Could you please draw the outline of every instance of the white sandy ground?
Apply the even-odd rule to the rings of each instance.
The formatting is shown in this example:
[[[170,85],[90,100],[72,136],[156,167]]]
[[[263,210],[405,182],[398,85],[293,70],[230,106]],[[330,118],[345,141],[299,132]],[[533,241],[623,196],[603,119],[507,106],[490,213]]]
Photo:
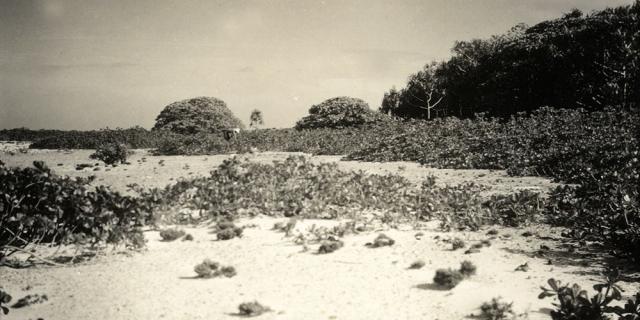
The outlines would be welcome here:
[[[500,295],[513,303],[517,312],[528,313],[528,319],[549,319],[548,309],[552,299],[538,300],[539,287],[551,276],[566,282],[576,282],[588,288],[598,280],[606,255],[602,249],[567,243],[559,235],[561,230],[538,225],[525,228],[496,228],[500,235],[479,253],[464,255],[463,250],[453,251],[441,238],[462,237],[469,245],[489,237],[485,232],[439,232],[434,224],[420,226],[417,231],[411,226],[373,231],[344,237],[345,247],[326,255],[315,254],[318,245],[311,245],[306,252],[282,233],[271,230],[274,223],[288,220],[281,218],[259,217],[241,220],[238,225],[247,225],[242,238],[219,242],[206,225],[184,228],[196,238],[192,241],[161,242],[157,231],[146,231],[147,248],[140,252],[109,250],[88,261],[63,267],[38,266],[25,269],[0,268],[0,286],[13,295],[14,301],[28,294],[47,294],[49,301],[20,309],[12,309],[7,319],[198,319],[235,319],[239,303],[256,300],[274,310],[257,319],[467,319],[484,302]],[[103,183],[110,183],[120,190],[133,181],[146,186],[161,186],[183,175],[205,174],[226,157],[147,157],[147,163],[137,164],[141,151],[132,157],[132,165],[120,166],[109,171],[75,171],[74,163],[86,162],[89,151],[75,151],[70,154],[53,151],[30,151],[26,154],[0,155],[1,160],[11,165],[28,165],[34,160],[45,160],[60,174],[96,174]],[[493,190],[508,191],[520,188],[548,188],[553,184],[541,178],[512,178],[499,171],[473,170],[434,170],[407,163],[397,164],[340,163],[341,167],[362,169],[371,172],[394,171],[417,181],[426,174],[435,174],[441,182],[484,181],[493,185]],[[431,283],[437,268],[457,268],[465,258],[477,265],[478,273],[451,290],[442,290]],[[235,267],[238,273],[234,278],[195,279],[193,267],[206,258]],[[382,231],[397,241],[394,246],[373,249],[364,246]],[[640,289],[637,274],[629,274],[627,281],[622,283],[626,298]],[[335,221],[306,220],[298,225],[297,230],[304,231],[313,224],[328,225],[339,223]],[[269,154],[253,155],[256,160],[283,159],[287,154]],[[407,270],[408,266],[417,259],[425,260],[426,266],[419,270]],[[530,267],[529,272],[515,272],[515,267],[527,261]],[[542,256],[536,253],[542,244],[550,247]],[[523,231],[531,231],[537,236],[523,237]],[[165,167],[157,166],[158,159],[165,159]],[[331,157],[318,157],[316,161],[336,159]],[[571,244],[579,249],[573,253],[568,250]],[[71,251],[61,251],[58,255],[69,255]],[[423,237],[416,237],[416,232],[424,232]],[[181,169],[187,162],[190,169]]]

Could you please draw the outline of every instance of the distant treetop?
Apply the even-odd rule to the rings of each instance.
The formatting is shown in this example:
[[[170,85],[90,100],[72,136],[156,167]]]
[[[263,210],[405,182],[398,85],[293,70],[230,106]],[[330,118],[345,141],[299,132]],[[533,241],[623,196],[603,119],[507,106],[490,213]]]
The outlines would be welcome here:
[[[296,123],[296,129],[334,128],[341,128],[358,126],[382,120],[385,116],[371,110],[366,102],[360,99],[350,97],[342,96],[332,98],[313,106],[309,110],[309,114]]]
[[[203,132],[215,132],[227,128],[245,128],[242,123],[228,108],[225,102],[219,99],[212,97],[197,97],[175,102],[165,107],[156,119],[156,123],[152,130],[166,130],[182,134],[193,134]]]

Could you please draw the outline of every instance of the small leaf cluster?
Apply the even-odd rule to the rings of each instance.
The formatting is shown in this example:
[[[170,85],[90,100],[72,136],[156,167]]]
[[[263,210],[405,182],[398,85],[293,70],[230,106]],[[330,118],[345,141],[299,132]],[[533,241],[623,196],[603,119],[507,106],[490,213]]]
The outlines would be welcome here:
[[[557,297],[558,303],[552,304],[557,308],[551,312],[552,319],[557,320],[576,320],[580,319],[589,320],[605,319],[605,315],[616,314],[620,319],[627,320],[635,320],[640,319],[640,293],[637,293],[635,301],[629,300],[623,308],[618,306],[610,306],[611,302],[622,299],[622,289],[615,283],[619,281],[620,275],[618,269],[610,269],[605,274],[605,281],[592,286],[596,292],[595,296],[589,297],[587,290],[582,289],[577,283],[570,286],[552,278],[547,281],[550,288],[541,287],[542,291],[538,296],[541,300],[547,297]]]
[[[130,153],[126,144],[120,143],[105,143],[98,146],[95,153],[91,154],[90,157],[92,159],[97,159],[102,161],[108,165],[112,165],[118,163],[125,163]]]

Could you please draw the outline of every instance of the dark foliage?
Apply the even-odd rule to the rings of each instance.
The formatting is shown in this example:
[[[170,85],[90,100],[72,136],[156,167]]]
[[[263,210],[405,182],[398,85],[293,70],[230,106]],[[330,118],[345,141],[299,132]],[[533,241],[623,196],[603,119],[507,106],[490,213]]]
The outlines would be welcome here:
[[[198,97],[175,102],[165,107],[156,119],[153,130],[162,130],[176,133],[189,135],[202,132],[210,133],[219,131],[228,128],[244,128],[243,124],[229,109],[224,101],[211,97]]]
[[[125,129],[106,129],[86,131],[79,131],[73,130],[69,131],[47,130],[50,134],[37,135],[38,139],[32,140],[33,142],[29,147],[33,149],[98,149],[101,145],[117,143],[126,145],[134,149],[143,148],[155,148],[163,140],[172,135],[162,132],[152,132],[140,127]],[[31,134],[38,131],[29,131],[24,134]]]
[[[22,248],[34,243],[78,243],[82,244],[115,243],[124,243],[134,246],[143,246],[144,242],[140,228],[152,219],[148,209],[140,199],[121,195],[102,185],[91,191],[88,186],[89,179],[61,177],[57,176],[42,162],[36,160],[34,167],[22,168],[9,168],[0,162],[0,194],[4,195],[0,200],[0,256],[7,256],[16,251],[12,248]]]
[[[635,295],[635,301],[630,299],[623,307],[617,306],[610,306],[611,302],[622,299],[622,289],[616,284],[620,278],[620,273],[616,270],[608,270],[605,274],[605,281],[592,286],[596,292],[595,296],[590,298],[586,290],[584,290],[577,284],[570,286],[568,284],[562,285],[561,282],[552,278],[548,280],[549,288],[542,287],[542,291],[539,295],[540,300],[547,297],[557,297],[559,304],[554,303],[556,309],[550,312],[553,320],[600,320],[609,319],[609,316],[615,314],[619,319],[626,320],[636,320],[640,319],[640,292]]]
[[[108,165],[112,165],[118,163],[125,163],[130,153],[128,149],[127,145],[120,143],[106,143],[98,146],[95,153],[90,155],[90,159],[97,159],[102,161]]]
[[[519,24],[506,33],[484,40],[478,39],[456,42],[452,49],[453,55],[449,60],[441,63],[429,63],[421,70],[409,77],[406,87],[398,91],[394,88],[385,95],[380,111],[403,117],[422,118],[453,116],[465,118],[473,117],[474,113],[485,112],[492,116],[506,117],[518,112],[531,111],[541,106],[563,107],[570,106],[580,107],[590,110],[601,110],[608,106],[628,110],[639,107],[640,94],[640,24],[640,1],[630,5],[610,8],[585,15],[576,9],[557,19],[545,21],[530,27]]]
[[[296,129],[340,128],[355,127],[374,122],[383,121],[386,117],[369,109],[368,104],[361,99],[348,97],[336,97],[327,100],[317,105],[313,105],[309,110],[309,115],[305,117],[296,123]]]

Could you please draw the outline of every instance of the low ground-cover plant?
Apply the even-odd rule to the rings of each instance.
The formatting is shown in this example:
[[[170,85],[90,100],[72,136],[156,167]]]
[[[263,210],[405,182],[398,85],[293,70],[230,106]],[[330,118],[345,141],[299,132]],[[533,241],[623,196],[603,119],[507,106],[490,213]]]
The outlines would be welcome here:
[[[640,292],[635,295],[635,301],[630,299],[623,307],[609,305],[614,301],[622,299],[622,289],[616,284],[620,279],[620,272],[616,269],[609,269],[604,274],[605,281],[592,286],[597,293],[589,299],[589,294],[577,284],[570,286],[552,278],[547,281],[549,288],[541,287],[542,291],[538,296],[541,300],[547,297],[556,297],[559,303],[554,303],[556,309],[550,312],[553,320],[576,320],[580,319],[591,320],[595,320],[606,319],[608,315],[617,315],[618,319],[629,320],[635,320],[640,319]]]
[[[130,196],[124,196],[103,186],[92,188],[88,187],[89,179],[61,177],[56,175],[41,161],[34,161],[34,167],[18,168],[9,168],[0,161],[0,194],[4,195],[0,200],[0,260],[33,244],[44,243],[56,244],[73,243],[80,244],[121,243],[134,246],[144,246],[144,239],[140,228],[153,221],[147,202]]]
[[[268,307],[263,305],[256,301],[252,301],[254,302],[247,302],[241,303],[238,307],[239,314],[243,316],[250,317],[255,317],[263,314],[264,313],[269,312],[272,310]]]
[[[226,220],[221,220],[216,224],[215,229],[216,235],[218,240],[228,240],[232,239],[236,237],[241,237],[244,229],[241,227],[235,225],[232,221]]]
[[[14,308],[22,308],[30,305],[42,303],[48,301],[48,296],[45,294],[30,294],[28,295],[27,295],[22,298],[18,299],[19,300],[10,307]]]
[[[92,159],[97,159],[103,161],[107,165],[112,165],[118,163],[125,163],[130,153],[130,152],[126,144],[120,143],[105,143],[98,146],[95,153],[91,154],[90,157]]]
[[[459,270],[449,269],[438,269],[433,279],[434,283],[441,287],[448,289],[451,289],[458,285],[464,278],[464,276]]]
[[[423,268],[426,264],[423,260],[415,260],[409,267],[409,269],[419,269]]]
[[[466,229],[477,230],[486,223],[501,223],[492,214],[492,210],[501,210],[503,205],[513,206],[512,202],[497,203],[490,210],[482,194],[484,187],[472,184],[453,186],[437,186],[433,178],[418,186],[401,176],[392,174],[382,175],[340,170],[335,163],[316,163],[303,156],[292,156],[283,161],[276,161],[271,164],[264,164],[233,157],[226,160],[207,177],[184,179],[163,189],[139,190],[141,198],[160,211],[172,211],[178,207],[200,212],[201,219],[218,219],[222,217],[232,219],[239,216],[254,216],[260,214],[275,216],[315,218],[357,218],[367,213],[385,222],[397,222],[403,220],[426,220],[437,218],[442,220],[444,229]],[[343,232],[355,232],[355,225],[344,227]],[[340,230],[334,230],[339,238]],[[231,232],[225,231],[230,237]]]
[[[396,241],[386,235],[381,233],[376,237],[372,243],[367,243],[367,247],[368,246],[372,248],[377,248],[387,246],[392,246],[395,242]]]
[[[640,141],[640,114],[635,110],[609,109],[593,112],[577,109],[562,109],[542,108],[532,113],[516,115],[505,121],[479,116],[475,119],[444,118],[428,122],[405,123],[403,130],[383,136],[376,144],[370,144],[348,155],[346,159],[373,161],[416,161],[432,167],[462,169],[506,169],[511,175],[538,175],[551,177],[559,181],[578,185],[557,190],[548,202],[542,202],[540,197],[527,193],[493,199],[493,204],[503,204],[502,210],[489,205],[493,211],[493,217],[508,225],[527,224],[546,212],[553,222],[560,222],[573,229],[578,236],[590,235],[616,246],[621,253],[640,260],[640,216],[636,214],[640,209]],[[478,206],[470,198],[457,202],[469,204],[462,214],[454,214],[451,221],[445,221],[443,228],[456,228],[459,223],[473,230],[478,224]]]
[[[163,241],[173,241],[184,236],[186,234],[184,230],[176,228],[169,228],[161,230],[159,234]]]
[[[451,239],[452,250],[454,250],[454,251],[458,249],[464,248],[466,245],[463,239],[455,237],[452,241]]]
[[[0,310],[2,314],[6,315],[9,313],[9,309],[7,306],[11,301],[12,300],[12,296],[6,292],[0,287]]]
[[[216,262],[206,258],[203,262],[195,266],[194,270],[199,278],[211,278],[224,276],[229,278],[235,276],[237,273],[233,266],[223,266]]]
[[[165,140],[173,134],[160,131],[150,131],[140,127],[134,127],[126,129],[110,129],[108,128],[99,130],[85,131],[63,131],[53,130],[42,133],[35,131],[32,136],[38,139],[27,139],[34,142],[28,147],[34,149],[96,149],[101,145],[108,143],[118,143],[125,144],[134,149],[145,148],[156,148],[160,142]]]
[[[331,253],[343,247],[344,246],[344,242],[340,240],[334,239],[327,239],[329,240],[324,240],[321,244],[318,249],[318,253],[320,254],[324,254]]]
[[[481,313],[479,317],[484,320],[510,320],[516,318],[516,314],[513,310],[513,303],[502,302],[500,297],[494,298],[489,302],[485,302],[480,306]]]
[[[447,289],[451,289],[458,285],[463,279],[470,277],[476,273],[477,267],[471,262],[466,260],[461,263],[460,269],[456,270],[450,268],[446,269],[437,269],[433,280],[435,284],[439,286]]]

